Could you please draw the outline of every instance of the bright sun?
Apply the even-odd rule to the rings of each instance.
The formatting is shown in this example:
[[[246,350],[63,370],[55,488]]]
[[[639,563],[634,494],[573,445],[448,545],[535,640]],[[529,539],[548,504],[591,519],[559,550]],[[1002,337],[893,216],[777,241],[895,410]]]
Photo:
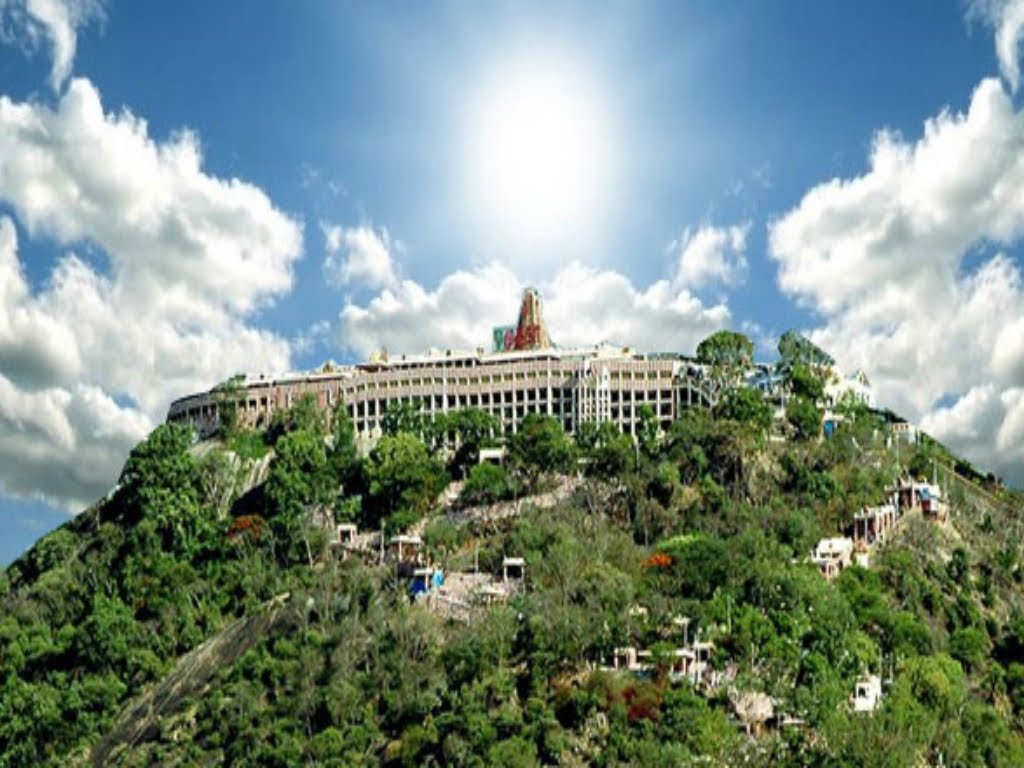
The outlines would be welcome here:
[[[607,120],[590,84],[569,68],[548,63],[508,68],[486,84],[476,104],[468,159],[473,203],[486,225],[498,231],[493,233],[513,242],[554,244],[577,237],[588,229],[588,221],[597,216],[605,192],[609,155]]]

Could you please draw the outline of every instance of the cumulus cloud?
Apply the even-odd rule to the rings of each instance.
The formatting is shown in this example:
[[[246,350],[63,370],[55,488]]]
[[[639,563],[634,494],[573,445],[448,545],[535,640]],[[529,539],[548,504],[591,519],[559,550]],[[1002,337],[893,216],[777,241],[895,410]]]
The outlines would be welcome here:
[[[104,3],[100,0],[0,0],[0,19],[3,23],[3,38],[17,41],[32,50],[45,40],[51,49],[52,57],[50,83],[55,91],[59,91],[71,72],[77,45],[77,31],[93,20],[102,19],[104,15]]]
[[[432,291],[410,279],[383,290],[363,305],[349,301],[340,313],[339,344],[362,356],[383,346],[394,352],[421,352],[434,345],[463,350],[490,345],[492,327],[515,322],[523,281],[505,265],[494,263],[446,275]],[[591,268],[575,261],[559,270],[552,278],[538,286],[544,298],[545,319],[554,342],[562,346],[589,345],[603,340],[632,345],[644,350],[675,350],[692,352],[701,339],[729,322],[729,310],[723,303],[707,306],[684,289],[674,288],[668,280],[658,281],[643,289],[636,286],[625,276],[613,270]]]
[[[251,313],[291,287],[293,262],[301,255],[301,225],[276,209],[261,190],[238,179],[222,180],[203,173],[197,137],[185,130],[162,144],[150,138],[144,121],[128,112],[104,113],[98,92],[87,80],[73,80],[55,108],[0,97],[0,195],[30,238],[47,238],[65,249],[38,290],[29,285],[19,253],[17,228],[11,217],[0,217],[0,490],[44,499],[70,508],[98,497],[112,484],[129,447],[164,417],[171,398],[208,386],[239,370],[289,368],[289,343],[248,323]],[[75,252],[84,249],[101,257],[84,258]]]
[[[1019,468],[1024,465],[1024,387],[1012,387],[1001,390],[994,384],[984,384],[972,388],[952,406],[937,409],[926,415],[922,422],[923,428],[930,433],[943,435],[945,439],[957,445],[968,454],[984,456],[991,462],[985,466],[987,470],[1019,476]]]
[[[875,137],[868,170],[859,177],[822,183],[809,191],[797,206],[769,226],[769,254],[779,262],[779,287],[821,315],[826,322],[812,334],[816,341],[833,352],[843,367],[864,369],[872,379],[882,402],[894,406],[982,464],[1002,468],[1014,482],[1024,482],[1024,465],[1001,449],[999,436],[1016,413],[1012,394],[1024,381],[1024,342],[1019,341],[1024,310],[1024,287],[1018,262],[996,249],[1018,242],[1024,230],[1024,119],[999,80],[985,79],[977,87],[965,112],[944,111],[925,122],[923,134],[916,142],[884,130]],[[974,438],[963,422],[975,418]],[[953,396],[953,407],[938,407]]]
[[[1020,84],[1019,48],[1024,30],[1024,0],[971,0],[968,5],[968,16],[980,18],[993,27],[995,34],[995,47],[1001,71],[1015,93],[1018,89]]]
[[[711,282],[732,285],[740,281],[746,275],[747,263],[745,255],[747,235],[749,231],[749,224],[726,227],[717,227],[706,224],[695,229],[687,228],[678,240],[670,244],[670,250],[677,254],[676,280],[681,284],[693,287],[700,287]]]
[[[377,288],[394,283],[396,278],[392,256],[392,242],[386,229],[377,230],[368,225],[348,228],[324,223],[322,227],[325,239],[326,256],[323,267],[328,281],[337,286],[344,286],[354,283],[361,283],[369,287]]]

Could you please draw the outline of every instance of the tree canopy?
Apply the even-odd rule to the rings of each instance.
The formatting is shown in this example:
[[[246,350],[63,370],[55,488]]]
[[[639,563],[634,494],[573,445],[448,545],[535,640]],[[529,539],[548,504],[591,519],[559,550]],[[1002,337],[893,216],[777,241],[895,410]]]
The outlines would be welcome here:
[[[115,492],[50,534],[0,575],[0,765],[656,765],[1024,765],[1024,628],[1020,541],[1014,535],[1021,494],[983,487],[984,475],[952,474],[959,459],[932,439],[895,451],[876,415],[857,411],[828,439],[821,439],[814,381],[802,379],[800,362],[792,366],[786,425],[766,422],[767,403],[757,390],[726,389],[714,408],[682,411],[664,430],[653,412],[645,413],[635,438],[610,423],[580,426],[573,441],[556,418],[531,414],[506,441],[505,466],[467,461],[462,503],[447,504],[449,441],[478,448],[500,438],[495,424],[475,411],[451,412],[429,424],[398,417],[366,456],[342,404],[325,420],[303,400],[269,426],[199,443],[188,429],[164,424],[131,451]],[[893,476],[934,472],[955,512],[943,526],[916,513],[904,515],[868,560],[827,581],[809,555],[821,538],[845,534],[857,509],[882,503]],[[382,559],[376,542],[329,547],[337,523],[351,520],[366,530],[422,535],[420,562],[444,570],[444,589],[410,598],[414,563]],[[852,695],[866,675],[880,675],[882,698],[873,713],[853,712]],[[680,673],[697,642],[709,665],[698,678]],[[525,578],[504,580],[503,562],[523,558]],[[476,508],[513,495],[521,503]]]
[[[720,330],[701,341],[696,350],[698,361],[708,364],[732,368],[740,368],[751,365],[753,358],[753,343],[743,334],[728,330]]]

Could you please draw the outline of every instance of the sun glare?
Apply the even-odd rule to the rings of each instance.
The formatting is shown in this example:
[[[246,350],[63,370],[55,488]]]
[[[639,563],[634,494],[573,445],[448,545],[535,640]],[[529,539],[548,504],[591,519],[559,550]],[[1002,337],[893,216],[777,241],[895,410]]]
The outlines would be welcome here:
[[[534,64],[507,69],[486,84],[475,107],[469,156],[470,190],[474,205],[486,225],[507,242],[553,244],[577,238],[591,228],[587,223],[599,216],[610,162],[606,119],[591,84],[564,66]]]

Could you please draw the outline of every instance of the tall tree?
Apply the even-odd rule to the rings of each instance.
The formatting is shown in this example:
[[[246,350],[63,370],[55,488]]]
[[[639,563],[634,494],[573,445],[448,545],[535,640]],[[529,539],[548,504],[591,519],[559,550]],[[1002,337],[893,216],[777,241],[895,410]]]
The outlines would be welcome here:
[[[523,469],[534,482],[542,473],[566,471],[569,467],[573,456],[572,444],[566,435],[560,422],[552,416],[532,413],[527,415],[510,442],[509,449],[510,456],[515,464]]]
[[[786,369],[798,364],[815,367],[829,367],[835,364],[833,358],[805,337],[790,329],[781,336],[778,346],[780,358],[780,367]]]
[[[697,347],[697,357],[698,361],[709,365],[716,366],[729,371],[743,371],[752,364],[754,348],[750,339],[743,334],[728,330],[721,330],[704,339]]]
[[[744,376],[753,364],[753,343],[743,334],[727,330],[721,330],[704,339],[697,347],[697,360],[710,367],[713,385],[719,392],[727,388],[739,386]],[[713,403],[717,398],[717,393],[712,392],[711,397]]]
[[[121,474],[119,496],[128,519],[148,518],[154,522],[167,547],[190,547],[198,531],[206,522],[200,506],[201,488],[196,459],[188,452],[192,439],[192,431],[187,427],[176,424],[162,424],[132,450]]]
[[[428,511],[449,480],[442,462],[430,453],[422,440],[405,431],[395,435],[383,435],[371,452],[366,470],[371,504],[372,523],[400,512],[411,518],[419,518]]]

